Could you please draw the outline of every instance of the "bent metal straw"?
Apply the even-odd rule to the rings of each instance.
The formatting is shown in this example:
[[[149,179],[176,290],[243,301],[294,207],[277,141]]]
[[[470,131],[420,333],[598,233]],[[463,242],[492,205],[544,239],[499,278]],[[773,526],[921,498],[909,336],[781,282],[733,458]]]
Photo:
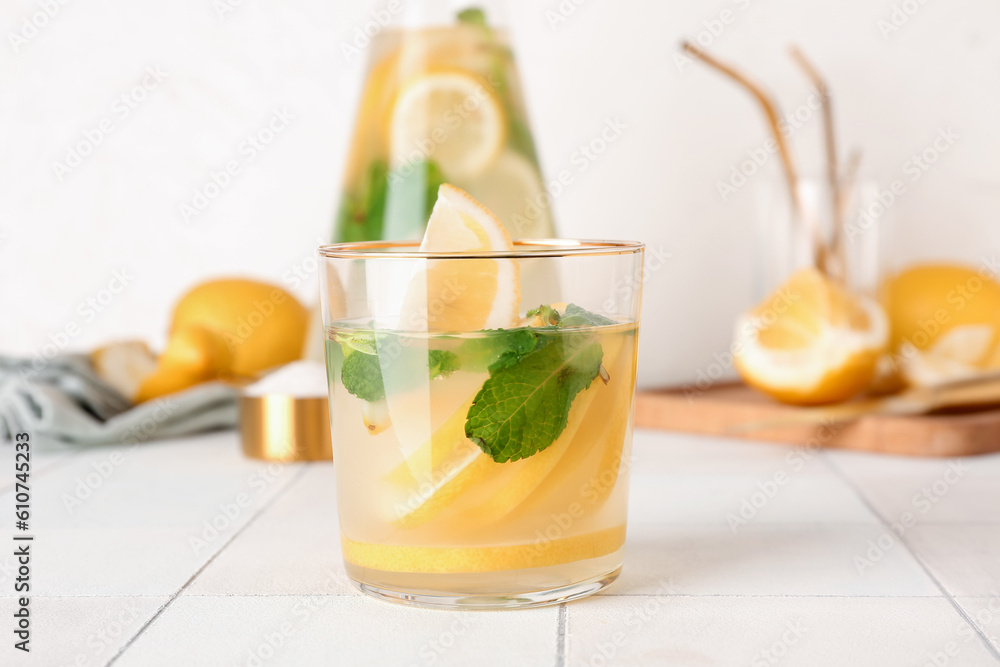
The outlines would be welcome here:
[[[825,79],[797,46],[792,46],[790,52],[792,57],[805,73],[819,93],[823,119],[827,175],[831,195],[832,213],[832,231],[830,245],[830,253],[827,265],[829,275],[843,284],[847,283],[846,264],[843,255],[842,232],[845,200],[842,194],[841,182],[837,160],[837,153],[833,117],[831,93]]]
[[[803,221],[808,227],[812,240],[815,266],[826,275],[829,251],[818,221],[814,216],[806,215],[802,204],[798,186],[799,177],[795,161],[787,141],[780,129],[780,116],[777,106],[769,92],[760,84],[748,75],[734,67],[710,55],[690,42],[684,41],[681,47],[689,54],[699,59],[741,85],[758,101],[766,116],[780,155],[784,169],[795,219]]]

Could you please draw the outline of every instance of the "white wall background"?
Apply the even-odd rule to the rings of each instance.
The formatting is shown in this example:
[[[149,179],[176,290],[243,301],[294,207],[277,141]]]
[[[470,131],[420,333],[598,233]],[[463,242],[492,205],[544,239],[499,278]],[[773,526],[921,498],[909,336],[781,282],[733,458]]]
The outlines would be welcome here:
[[[328,237],[363,64],[346,62],[339,47],[367,17],[366,3],[326,0],[117,0],[3,0],[0,11],[0,353],[29,353],[68,330],[70,348],[84,348],[115,338],[138,336],[161,343],[173,301],[186,287],[209,276],[247,274],[280,282]],[[768,82],[789,111],[806,101],[807,85],[784,51],[791,41],[801,44],[833,82],[843,144],[863,146],[868,173],[881,180],[907,178],[908,191],[891,209],[899,228],[892,246],[899,258],[958,257],[974,262],[1000,248],[1000,4],[993,0],[586,0],[518,0],[511,3],[512,27],[544,170],[550,176],[571,168],[575,183],[554,201],[557,223],[564,236],[637,238],[671,256],[647,281],[640,380],[646,385],[687,380],[728,346],[731,321],[752,299],[755,191],[773,176],[759,174],[724,203],[715,189],[766,135],[761,116],[746,95],[701,65],[677,66],[679,39],[700,37],[716,54],[737,61]],[[266,124],[276,108],[296,117],[203,212],[186,224],[179,211],[226,161],[240,159],[239,144]],[[571,156],[613,117],[628,125],[624,133],[586,172],[577,172]],[[916,183],[904,176],[905,163],[947,126],[960,138]],[[111,133],[60,183],[52,165],[105,118],[113,120]],[[167,75],[124,119],[116,101],[156,65]],[[820,129],[816,115],[793,136],[801,161],[819,169]],[[107,288],[115,270],[127,272],[128,284],[99,314],[79,305]],[[23,24],[47,4],[59,10],[33,36]],[[568,19],[553,26],[546,11],[576,6]],[[878,22],[892,20],[895,6],[900,29],[884,36]],[[307,301],[316,295],[312,278],[294,290]],[[218,8],[224,1],[234,6],[221,19]]]

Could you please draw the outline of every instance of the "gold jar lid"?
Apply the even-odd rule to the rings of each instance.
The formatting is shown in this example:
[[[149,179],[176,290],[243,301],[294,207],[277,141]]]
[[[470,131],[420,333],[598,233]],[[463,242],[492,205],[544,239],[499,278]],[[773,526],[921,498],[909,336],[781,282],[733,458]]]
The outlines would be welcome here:
[[[258,396],[241,395],[239,399],[240,429],[243,452],[247,457],[272,461],[332,461],[331,433],[327,397],[312,397],[304,398],[278,394],[269,394]]]

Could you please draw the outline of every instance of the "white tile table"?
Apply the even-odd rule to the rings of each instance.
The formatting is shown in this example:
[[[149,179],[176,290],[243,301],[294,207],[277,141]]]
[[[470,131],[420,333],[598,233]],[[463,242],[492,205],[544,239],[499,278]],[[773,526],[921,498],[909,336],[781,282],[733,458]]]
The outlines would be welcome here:
[[[813,453],[784,447],[644,431],[636,433],[626,566],[621,579],[603,594],[567,605],[516,612],[448,612],[413,609],[368,599],[348,585],[340,559],[331,464],[272,466],[243,459],[233,432],[151,443],[125,450],[107,449],[35,453],[33,473],[32,652],[27,655],[13,649],[13,548],[0,547],[0,664],[45,666],[344,665],[526,665],[599,667],[609,665],[784,665],[919,666],[1000,665],[1000,455],[957,461],[904,459],[844,452]],[[0,450],[0,518],[13,515],[13,453]],[[7,526],[1,539],[13,545]]]

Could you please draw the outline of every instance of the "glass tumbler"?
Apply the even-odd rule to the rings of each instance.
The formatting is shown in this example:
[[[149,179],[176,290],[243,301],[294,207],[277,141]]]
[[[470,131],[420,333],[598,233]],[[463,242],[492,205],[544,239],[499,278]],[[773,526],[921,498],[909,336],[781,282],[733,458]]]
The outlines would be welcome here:
[[[828,184],[821,179],[807,177],[799,180],[798,193],[804,214],[817,221],[824,239],[839,251],[835,253],[845,287],[854,293],[877,299],[879,285],[887,270],[888,248],[887,242],[892,236],[892,211],[881,204],[879,186],[872,180],[853,181],[841,194],[840,219],[839,225],[833,219],[832,195]],[[773,292],[798,270],[813,266],[814,260],[811,238],[807,226],[792,213],[786,183],[771,179],[758,192],[757,238],[754,298],[761,299]],[[839,226],[839,240],[835,242],[834,226]]]
[[[420,606],[462,608],[525,607],[559,603],[596,592],[613,582],[622,568],[641,292],[643,244],[628,242],[537,240],[515,243],[513,251],[465,254],[420,252],[417,243],[384,241],[329,245],[319,248],[322,298],[338,507],[343,555],[348,576],[362,591],[380,598]],[[537,275],[553,275],[557,279],[527,286],[518,283]]]

